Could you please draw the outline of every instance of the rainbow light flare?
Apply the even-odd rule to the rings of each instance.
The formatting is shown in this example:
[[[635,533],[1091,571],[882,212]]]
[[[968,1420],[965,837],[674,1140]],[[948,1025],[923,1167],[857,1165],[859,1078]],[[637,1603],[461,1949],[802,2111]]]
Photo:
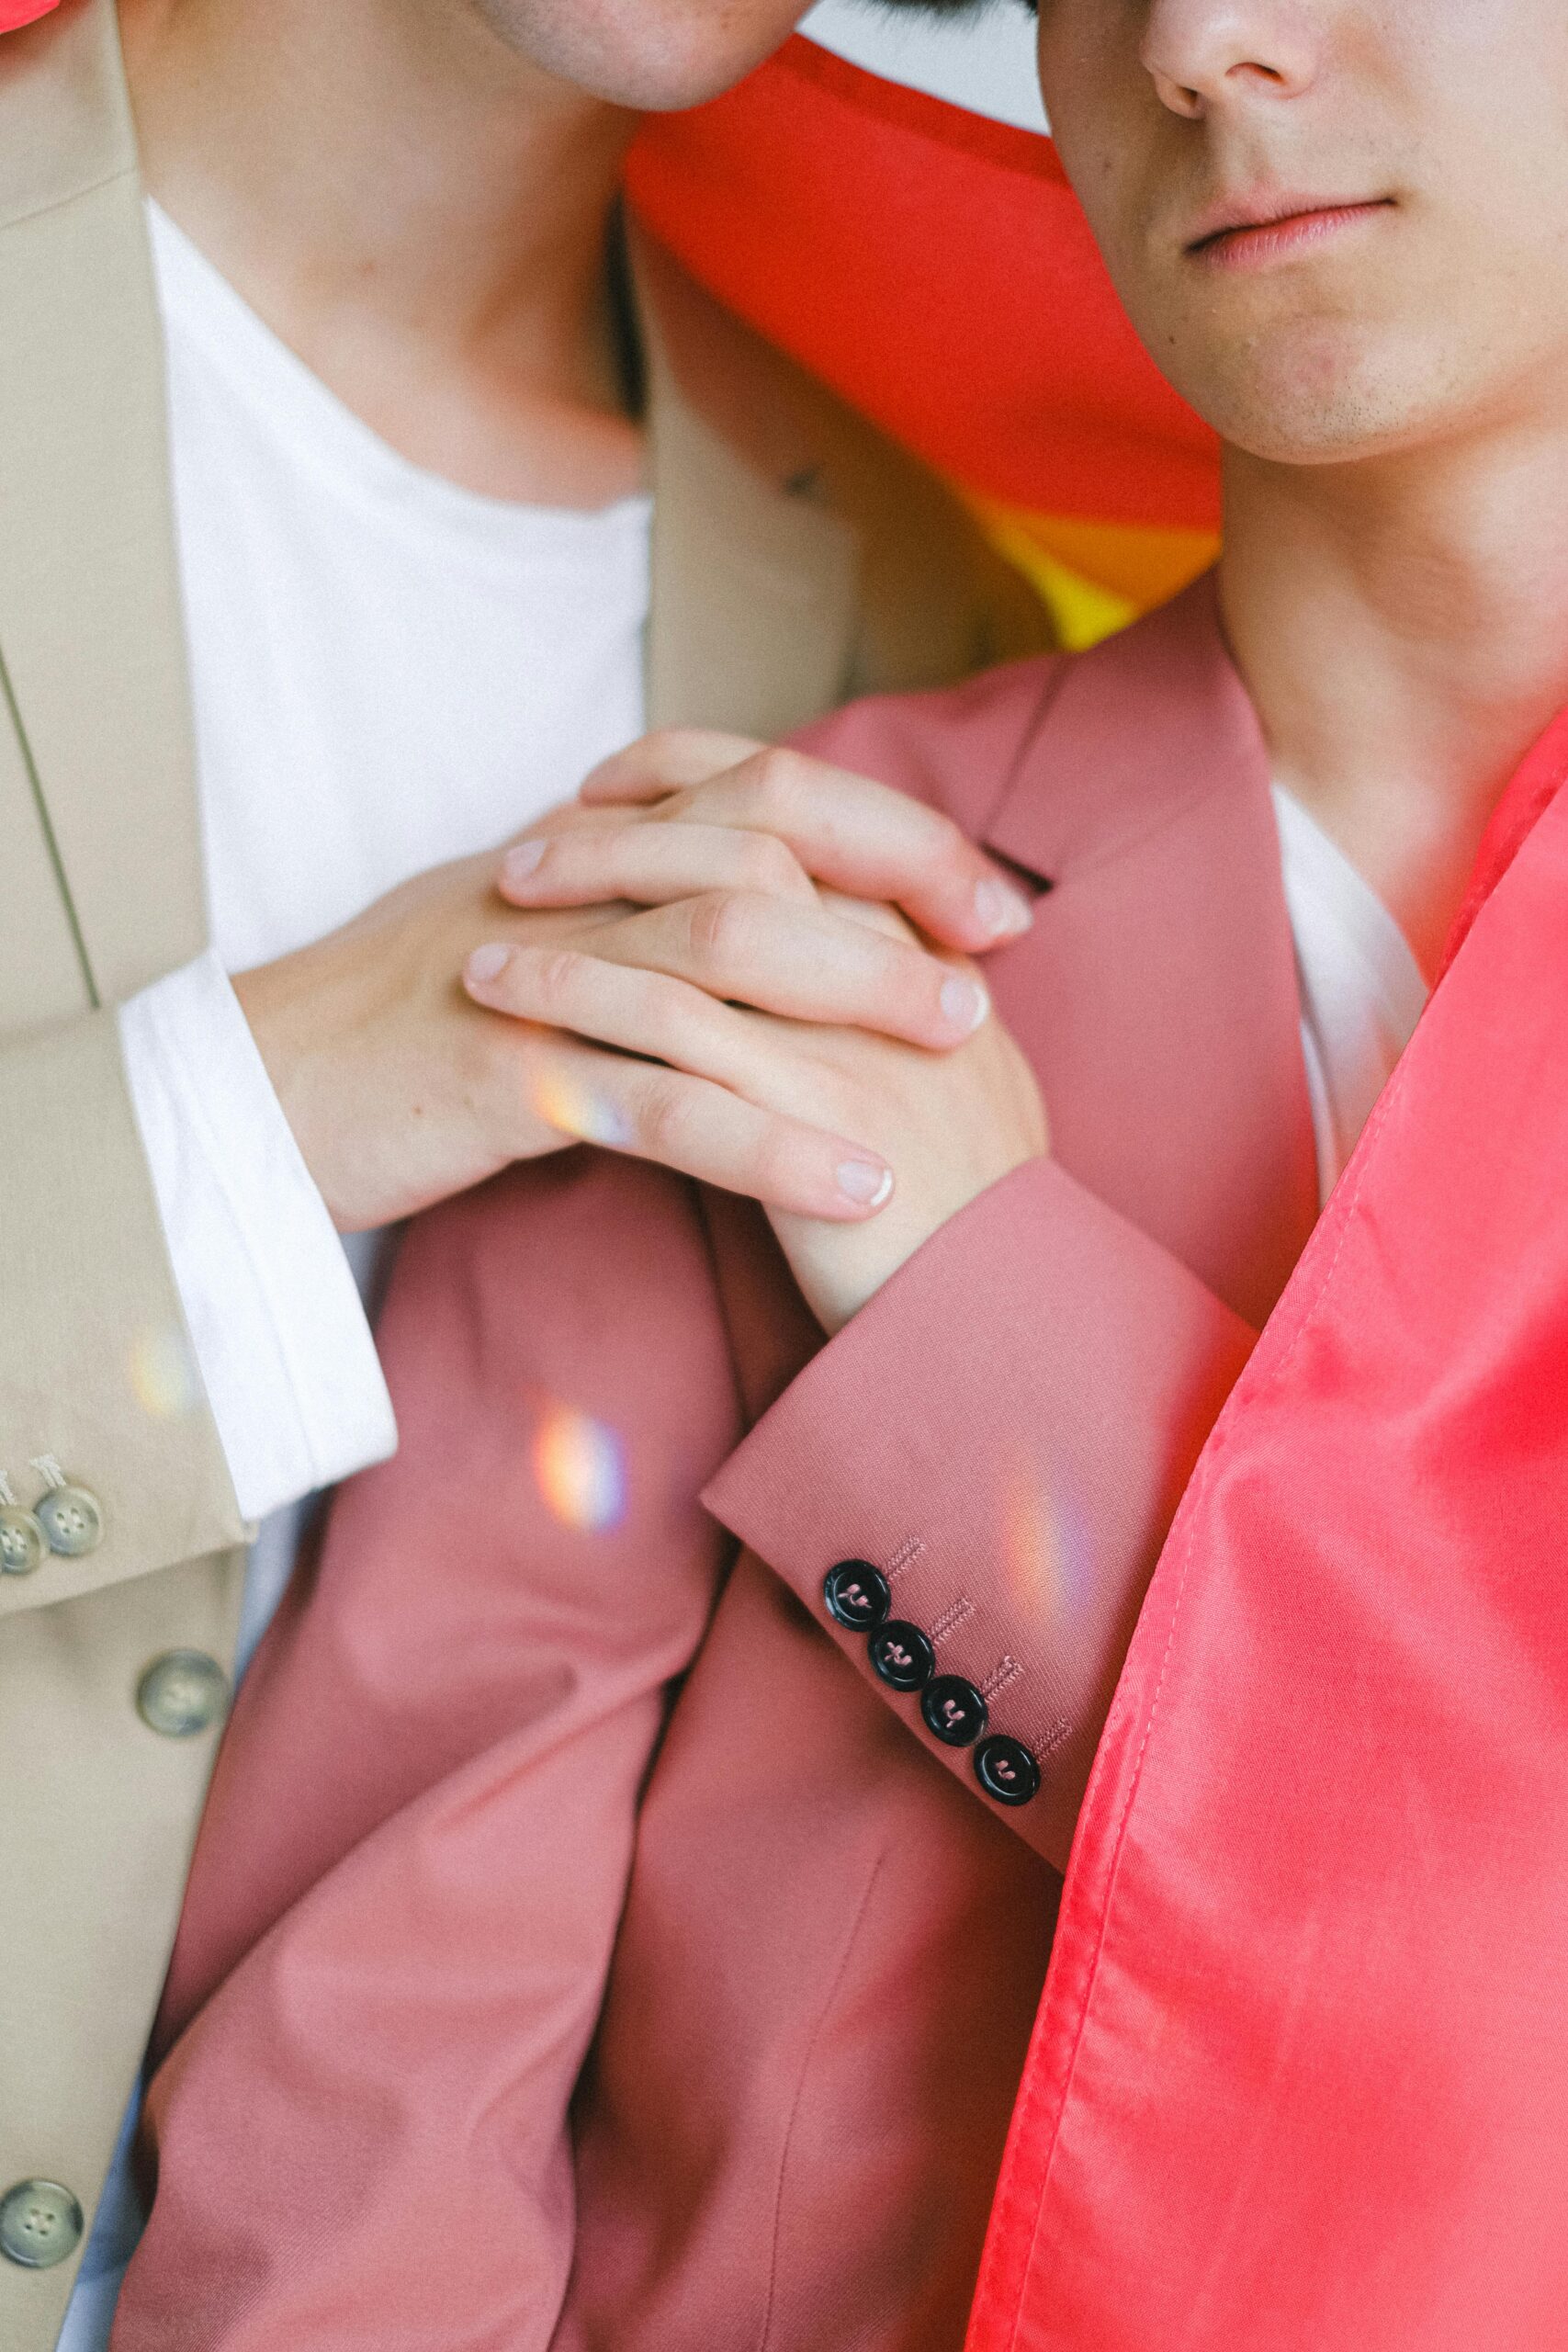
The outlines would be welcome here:
[[[540,1054],[533,1077],[530,1094],[532,1108],[541,1120],[558,1132],[610,1148],[624,1148],[631,1141],[631,1130],[624,1114],[564,1060]]]
[[[178,1328],[148,1329],[139,1335],[130,1351],[128,1368],[131,1392],[143,1411],[155,1419],[172,1420],[183,1418],[195,1409],[201,1398],[200,1382],[187,1340]]]
[[[1043,1465],[1020,1462],[1007,1484],[1002,1529],[1002,1555],[1009,1584],[1021,1605],[1037,1623],[1056,1626],[1080,1612],[1089,1591],[1088,1542],[1081,1521],[1066,1498],[1051,1493]]]
[[[627,1502],[627,1477],[625,1447],[617,1432],[607,1425],[562,1404],[551,1403],[545,1409],[533,1441],[532,1460],[536,1485],[547,1510],[559,1524],[575,1532],[603,1534],[619,1526],[625,1518]]]

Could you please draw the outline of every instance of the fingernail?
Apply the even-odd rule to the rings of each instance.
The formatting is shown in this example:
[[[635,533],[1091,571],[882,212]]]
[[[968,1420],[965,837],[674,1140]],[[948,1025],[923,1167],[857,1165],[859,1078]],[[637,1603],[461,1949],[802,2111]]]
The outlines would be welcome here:
[[[837,1171],[838,1187],[850,1199],[859,1204],[880,1208],[891,1193],[894,1180],[892,1170],[885,1164],[874,1160],[856,1159],[840,1163]]]
[[[489,985],[500,977],[510,962],[511,951],[506,945],[491,944],[480,947],[470,955],[466,965],[466,976],[468,981],[479,986]]]
[[[975,903],[976,915],[989,935],[996,937],[1016,936],[1032,926],[1032,910],[1027,899],[1010,885],[994,876],[980,879],[975,887]]]
[[[973,979],[954,974],[943,982],[941,992],[941,1009],[945,1019],[966,1035],[971,1034],[982,1024],[989,1010],[989,1001],[986,991]]]
[[[508,884],[521,884],[536,872],[544,857],[547,844],[543,839],[516,843],[506,854],[503,863],[503,877]]]

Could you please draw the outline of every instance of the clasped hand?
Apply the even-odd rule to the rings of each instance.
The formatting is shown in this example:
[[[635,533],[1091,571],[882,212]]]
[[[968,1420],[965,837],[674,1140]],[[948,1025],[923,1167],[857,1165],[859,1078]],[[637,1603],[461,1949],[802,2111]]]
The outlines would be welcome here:
[[[593,773],[578,802],[546,818],[505,853],[422,876],[328,940],[235,982],[276,1087],[328,1206],[345,1230],[408,1214],[508,1164],[582,1139],[641,1155],[763,1204],[809,1304],[829,1330],[837,1329],[932,1232],[993,1182],[1046,1148],[1045,1118],[1032,1071],[998,1020],[971,956],[1026,929],[1031,912],[1020,891],[945,817],[902,795],[797,753],[711,733],[679,729],[648,737]]]
[[[908,798],[800,755],[717,735],[684,732],[647,738],[590,777],[579,804],[510,852],[500,888],[518,907],[591,910],[590,926],[548,945],[488,945],[468,960],[468,991],[488,1007],[639,1057],[611,1071],[589,1065],[581,1044],[540,1039],[536,1083],[587,1113],[568,1127],[757,1197],[766,1208],[807,1299],[827,1329],[835,1330],[926,1238],[990,1183],[1046,1147],[1045,1123],[1033,1075],[993,1012],[978,969],[954,947],[984,948],[1027,927],[1028,903],[944,818]],[[923,943],[895,900],[948,948]],[[604,922],[608,900],[627,910]]]

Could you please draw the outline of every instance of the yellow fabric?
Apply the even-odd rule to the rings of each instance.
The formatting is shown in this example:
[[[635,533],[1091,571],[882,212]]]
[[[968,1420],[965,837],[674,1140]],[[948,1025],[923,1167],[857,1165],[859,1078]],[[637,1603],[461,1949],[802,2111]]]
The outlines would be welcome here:
[[[1090,647],[1169,598],[1213,563],[1219,546],[1217,535],[1190,530],[1117,525],[1034,514],[963,492],[993,544],[1031,582],[1049,608],[1061,643],[1073,651]]]

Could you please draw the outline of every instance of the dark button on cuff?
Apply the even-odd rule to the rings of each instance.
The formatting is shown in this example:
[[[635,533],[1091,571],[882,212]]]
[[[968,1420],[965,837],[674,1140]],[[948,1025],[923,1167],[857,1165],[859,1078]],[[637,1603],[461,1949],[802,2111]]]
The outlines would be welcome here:
[[[887,1580],[878,1569],[863,1560],[851,1559],[838,1563],[829,1573],[824,1583],[824,1599],[828,1611],[839,1624],[854,1633],[869,1633],[885,1623],[891,1609],[891,1593]]]
[[[929,1681],[935,1668],[934,1650],[929,1638],[919,1628],[906,1621],[889,1620],[871,1635],[868,1646],[872,1664],[878,1676],[894,1689],[903,1692],[916,1692]]]
[[[1026,1746],[1009,1736],[997,1734],[985,1740],[976,1752],[973,1764],[977,1781],[986,1793],[1000,1804],[1010,1806],[1024,1806],[1035,1797],[1041,1785],[1041,1771],[1035,1757]]]
[[[987,1720],[987,1702],[978,1689],[964,1677],[944,1674],[929,1682],[921,1696],[921,1712],[928,1728],[939,1741],[954,1747],[969,1747],[984,1734]]]

